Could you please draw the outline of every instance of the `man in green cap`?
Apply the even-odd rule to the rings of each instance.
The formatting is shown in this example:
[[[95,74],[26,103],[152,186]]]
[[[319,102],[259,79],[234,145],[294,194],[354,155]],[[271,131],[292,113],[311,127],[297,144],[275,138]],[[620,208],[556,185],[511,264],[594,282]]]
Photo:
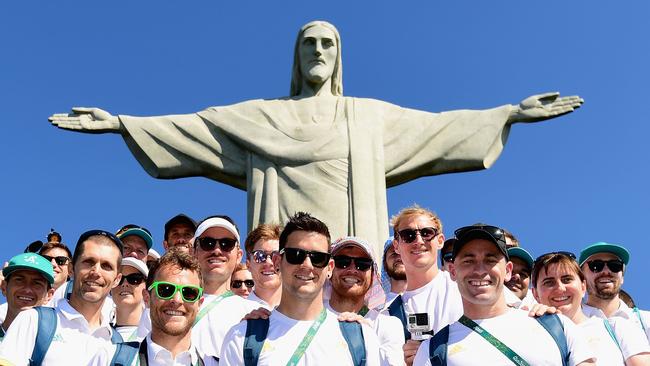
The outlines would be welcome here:
[[[153,244],[153,239],[149,230],[143,227],[133,224],[129,224],[122,227],[115,235],[122,241],[124,249],[123,254],[124,257],[133,257],[142,261],[146,262],[149,249],[151,249]]]
[[[622,318],[630,320],[635,323],[644,330],[646,336],[650,341],[650,312],[628,307],[620,298],[619,294],[624,280],[624,273],[630,258],[630,254],[627,249],[619,245],[602,242],[598,242],[587,247],[581,251],[578,262],[586,278],[588,296],[588,300],[583,306],[583,312],[588,316],[597,316],[603,318]]]
[[[54,281],[53,265],[49,261],[40,255],[33,253],[24,253],[13,257],[2,271],[5,280],[2,284],[2,291],[7,299],[7,312],[6,317],[0,329],[0,339],[4,338],[5,332],[19,313],[24,310],[47,303],[54,293],[53,285]]]

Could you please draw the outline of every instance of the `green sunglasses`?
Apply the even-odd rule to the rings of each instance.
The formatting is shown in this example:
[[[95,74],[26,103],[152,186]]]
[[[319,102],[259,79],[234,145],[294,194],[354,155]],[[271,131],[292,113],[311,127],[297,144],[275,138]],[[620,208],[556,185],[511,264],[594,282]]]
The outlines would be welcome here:
[[[157,281],[150,285],[148,289],[149,291],[155,289],[156,296],[160,299],[165,300],[169,300],[173,298],[177,291],[180,291],[182,298],[184,302],[192,303],[197,301],[201,298],[203,291],[202,287],[191,285],[181,285],[163,281]]]

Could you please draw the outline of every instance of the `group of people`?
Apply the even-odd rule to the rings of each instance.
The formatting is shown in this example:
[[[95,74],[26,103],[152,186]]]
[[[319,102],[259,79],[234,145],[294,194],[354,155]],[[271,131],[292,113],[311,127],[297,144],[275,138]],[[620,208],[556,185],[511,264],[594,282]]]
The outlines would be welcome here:
[[[359,237],[332,238],[327,224],[308,213],[298,212],[283,225],[262,223],[247,234],[243,243],[236,223],[226,215],[211,216],[199,222],[179,213],[165,224],[162,256],[152,249],[154,241],[149,229],[129,224],[114,233],[102,230],[91,230],[81,235],[72,251],[56,237],[11,258],[3,269],[2,290],[8,302],[0,307],[1,332],[0,365],[327,365],[650,365],[650,314],[622,301],[621,286],[631,254],[622,246],[602,242],[588,246],[577,255],[559,250],[533,258],[508,231],[495,226],[476,224],[456,229],[453,238],[445,240],[441,219],[428,209],[415,206],[403,209],[391,219],[394,237],[385,242],[383,253],[375,253],[371,244]],[[389,281],[382,286],[382,267]]]

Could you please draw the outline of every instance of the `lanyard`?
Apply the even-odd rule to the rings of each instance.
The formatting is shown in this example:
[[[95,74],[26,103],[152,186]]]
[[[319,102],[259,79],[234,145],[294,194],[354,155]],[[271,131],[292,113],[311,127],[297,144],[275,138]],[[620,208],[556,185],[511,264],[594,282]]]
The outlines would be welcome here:
[[[368,312],[369,312],[369,308],[365,305],[357,312],[357,314],[363,316],[361,317],[365,317]]]
[[[516,365],[523,366],[530,366],[524,359],[502,342],[492,335],[486,330],[472,320],[463,315],[459,320],[459,322],[472,330],[477,333],[485,339],[507,357]]]
[[[287,366],[295,366],[301,358],[322,324],[326,318],[327,314],[325,308],[323,308],[317,319],[313,323],[305,336],[294,352],[293,354],[287,363]]]
[[[607,319],[603,319],[603,321],[604,325],[610,336],[616,344],[619,349],[620,351],[621,349],[620,345],[619,343],[608,320]]]
[[[640,313],[638,308],[634,306],[633,311],[636,315],[640,322],[642,328],[645,333],[646,328],[642,317]]]
[[[220,295],[216,298],[209,304],[202,309],[201,310],[198,314],[194,322],[193,326],[194,326],[205,316],[206,316],[209,311],[210,311],[224,299],[234,295],[233,291],[228,291],[221,295]]]
[[[137,333],[138,329],[136,326],[136,328],[131,334],[126,341],[127,342],[135,341],[137,338]]]
[[[139,348],[138,355],[138,357],[136,361],[136,366],[148,366],[148,358],[147,339],[145,338],[142,342]],[[204,366],[204,362],[198,354],[198,350],[197,353],[197,361],[194,366]]]

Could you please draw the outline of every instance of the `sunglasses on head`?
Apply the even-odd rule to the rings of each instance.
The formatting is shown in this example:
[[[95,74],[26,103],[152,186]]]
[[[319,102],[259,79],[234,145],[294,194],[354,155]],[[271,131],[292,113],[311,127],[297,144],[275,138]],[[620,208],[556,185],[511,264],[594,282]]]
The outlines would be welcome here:
[[[279,253],[278,251],[266,252],[262,250],[255,250],[250,253],[252,257],[254,262],[259,263],[264,263],[267,259],[271,258],[272,259],[273,254]]]
[[[303,263],[307,257],[309,257],[312,265],[318,268],[324,268],[329,262],[331,255],[330,253],[321,252],[315,251],[309,251],[301,249],[295,248],[283,248],[279,253],[284,256],[288,263],[295,265],[299,265]]]
[[[343,269],[348,268],[354,261],[355,267],[358,271],[367,271],[372,267],[373,263],[372,259],[361,257],[352,257],[344,255],[337,255],[333,257],[336,268]]]
[[[50,263],[53,259],[57,265],[62,266],[66,264],[67,264],[70,259],[68,257],[64,256],[56,256],[54,257],[46,255],[40,255],[49,261]]]
[[[200,237],[195,239],[202,250],[207,251],[212,251],[216,248],[217,244],[221,250],[225,252],[229,252],[235,247],[237,243],[237,239],[227,238],[218,238],[204,237]]]
[[[406,243],[412,243],[416,240],[418,233],[423,241],[431,241],[434,237],[438,235],[438,230],[433,227],[426,227],[419,229],[405,229],[398,231],[398,235],[400,239],[401,239]]]
[[[231,283],[231,288],[241,288],[243,284],[244,285],[249,289],[254,287],[254,280],[249,279],[247,280],[233,280]]]
[[[566,251],[553,251],[555,252],[551,252],[543,254],[539,256],[535,259],[534,264],[536,264],[541,261],[550,256],[560,255],[563,256],[568,257],[572,260],[576,261],[576,257],[574,253]]]
[[[126,279],[127,283],[133,286],[137,286],[144,282],[146,278],[143,274],[139,273],[132,273],[128,275],[123,275],[119,283],[120,287]]]
[[[443,262],[452,263],[453,261],[453,252],[447,252],[442,255],[442,258]]]
[[[192,303],[197,301],[201,298],[203,291],[201,287],[193,285],[183,285],[162,281],[155,281],[148,289],[150,292],[153,288],[155,291],[155,293],[158,298],[164,300],[169,300],[173,298],[177,291],[180,291],[182,300],[185,302]]]
[[[460,229],[455,230],[455,236],[459,241],[465,235],[472,231],[477,230],[487,233],[495,239],[498,243],[499,241],[505,244],[505,235],[502,229],[498,227],[489,225],[470,225],[472,226],[467,226],[459,228]]]
[[[596,260],[588,261],[587,264],[590,270],[594,273],[598,273],[603,270],[606,265],[612,273],[617,273],[623,270],[624,264],[622,261],[615,259],[606,261],[600,260]]]

